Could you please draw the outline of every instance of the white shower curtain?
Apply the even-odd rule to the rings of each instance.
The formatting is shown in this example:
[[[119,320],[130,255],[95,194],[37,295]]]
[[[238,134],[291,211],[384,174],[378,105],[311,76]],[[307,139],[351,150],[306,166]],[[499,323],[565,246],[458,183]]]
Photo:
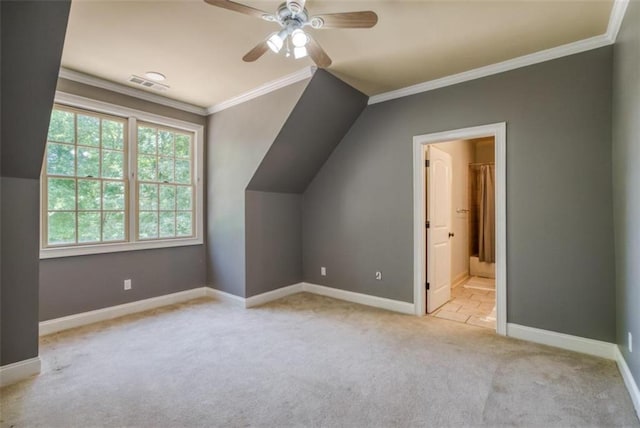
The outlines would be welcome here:
[[[479,260],[482,262],[495,263],[495,169],[494,165],[481,165],[479,177],[480,181],[479,192],[478,239],[479,243]]]

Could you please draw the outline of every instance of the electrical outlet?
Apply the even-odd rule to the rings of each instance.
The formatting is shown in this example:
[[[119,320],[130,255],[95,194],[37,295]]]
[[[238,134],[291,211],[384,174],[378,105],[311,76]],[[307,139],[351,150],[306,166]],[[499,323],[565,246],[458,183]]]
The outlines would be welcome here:
[[[130,290],[132,287],[131,279],[128,279],[124,280],[124,290]]]
[[[379,271],[378,270],[375,274],[375,279],[378,280],[382,280],[382,273]]]
[[[321,267],[321,276],[326,276],[326,267]]]
[[[631,332],[628,332],[628,346],[629,352],[631,352],[633,351],[633,347],[632,336]]]

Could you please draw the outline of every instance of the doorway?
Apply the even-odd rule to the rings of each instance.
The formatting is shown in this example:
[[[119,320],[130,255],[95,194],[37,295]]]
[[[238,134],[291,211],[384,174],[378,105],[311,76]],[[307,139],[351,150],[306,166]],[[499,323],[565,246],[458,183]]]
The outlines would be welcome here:
[[[414,137],[414,298],[416,314],[420,316],[442,310],[446,304],[447,316],[462,322],[469,320],[477,325],[493,327],[493,323],[483,322],[477,317],[473,319],[464,314],[487,312],[487,316],[495,317],[495,328],[498,334],[506,335],[506,123],[488,125]],[[466,182],[453,183],[452,155],[455,155],[457,178]],[[476,226],[484,221],[484,227],[474,231],[471,225],[472,220]],[[487,189],[491,190],[493,198],[482,195]],[[480,210],[476,204],[484,204],[484,210]],[[452,264],[452,249],[455,249],[455,258]],[[462,308],[460,303],[469,303],[468,307]],[[478,156],[468,154],[476,152],[483,152]],[[462,166],[469,169],[460,173]],[[453,193],[453,184],[459,187]],[[468,186],[463,192],[459,186]],[[449,314],[461,310],[458,315]],[[487,221],[492,215],[494,221]],[[454,141],[458,143],[443,145]],[[467,154],[461,153],[463,147]],[[455,304],[449,303],[454,298]]]

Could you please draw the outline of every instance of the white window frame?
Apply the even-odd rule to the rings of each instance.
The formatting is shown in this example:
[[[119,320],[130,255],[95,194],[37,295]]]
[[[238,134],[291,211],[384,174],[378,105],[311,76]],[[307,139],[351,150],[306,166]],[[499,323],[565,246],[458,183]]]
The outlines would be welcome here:
[[[54,103],[128,119],[128,133],[129,149],[127,154],[128,164],[129,205],[128,220],[128,242],[90,244],[74,246],[44,248],[42,236],[46,219],[43,208],[40,209],[40,259],[44,259],[139,250],[197,245],[202,245],[204,241],[204,187],[203,183],[204,169],[204,126],[197,124],[154,114],[63,92],[56,91]],[[136,145],[137,121],[183,130],[194,134],[194,156],[193,171],[195,182],[194,236],[186,238],[174,238],[137,241],[137,204],[135,188],[137,184]],[[45,204],[41,190],[41,204]],[[40,179],[42,184],[43,173]]]

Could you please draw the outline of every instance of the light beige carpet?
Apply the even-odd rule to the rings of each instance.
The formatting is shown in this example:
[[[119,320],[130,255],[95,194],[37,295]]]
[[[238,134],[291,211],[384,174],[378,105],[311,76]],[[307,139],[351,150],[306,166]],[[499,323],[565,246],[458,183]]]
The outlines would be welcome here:
[[[489,330],[430,317],[420,318],[378,310],[308,294],[298,294],[260,308],[246,310],[239,307],[204,299],[53,335],[41,340],[42,375],[1,390],[2,427],[189,427],[194,426],[257,427],[322,426],[330,427],[489,426],[528,426],[533,427],[640,426],[630,400],[614,362],[500,337]]]

